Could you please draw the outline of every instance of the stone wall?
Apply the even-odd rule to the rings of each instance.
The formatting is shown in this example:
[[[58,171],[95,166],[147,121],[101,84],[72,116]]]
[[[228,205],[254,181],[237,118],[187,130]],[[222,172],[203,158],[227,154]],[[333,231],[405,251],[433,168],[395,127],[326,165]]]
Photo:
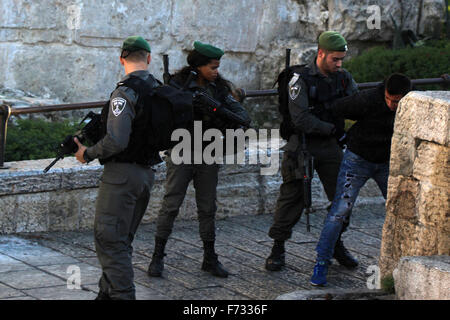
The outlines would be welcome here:
[[[390,13],[399,24],[403,14],[404,27],[425,35],[433,35],[444,17],[444,0],[418,0],[408,1],[384,0],[359,1],[353,0],[275,0],[271,1],[253,0],[234,1],[192,0],[181,1],[171,0],[107,0],[94,1],[76,0],[43,0],[39,1],[23,0],[1,0],[0,7],[0,86],[27,91],[45,98],[56,98],[66,103],[105,100],[123,72],[118,61],[121,43],[125,37],[136,34],[143,35],[151,43],[153,59],[150,69],[158,78],[162,78],[162,54],[169,54],[171,72],[182,67],[194,40],[212,43],[225,49],[226,54],[222,62],[221,72],[239,86],[249,89],[270,88],[283,65],[285,48],[292,47],[292,63],[307,62],[313,58],[316,47],[316,40],[321,31],[338,30],[349,40],[349,55],[356,55],[360,50],[378,43],[389,43],[394,36]],[[368,5],[380,5],[381,29],[369,29],[366,22],[372,13],[367,11]]]
[[[71,156],[59,162],[47,173],[43,175],[42,170],[50,163],[52,159],[30,161],[8,162],[4,164],[10,169],[0,171],[0,233],[4,234],[22,232],[92,229],[98,185],[102,168],[96,160],[87,165],[82,165]],[[236,215],[254,215],[274,212],[275,205],[281,180],[280,173],[269,176],[260,175],[260,165],[223,165],[219,173],[219,180],[217,200],[217,218],[220,219]],[[143,220],[144,223],[155,221],[164,193],[165,164],[163,163],[156,168],[156,177],[149,205]],[[179,219],[197,219],[194,189],[191,182],[184,201],[180,209]],[[385,203],[374,181],[370,181],[362,190],[357,205],[371,203]],[[324,208],[329,204],[317,176],[313,180],[312,192],[314,209]]]
[[[388,195],[386,205],[386,218],[383,230],[383,234],[379,265],[383,276],[390,275],[402,256],[412,256],[450,255],[450,93],[443,91],[411,92],[401,100],[396,117],[391,149],[390,172],[388,187]]]
[[[395,290],[397,299],[402,300],[450,300],[450,256],[444,256],[439,256],[401,257],[398,267],[394,270]]]

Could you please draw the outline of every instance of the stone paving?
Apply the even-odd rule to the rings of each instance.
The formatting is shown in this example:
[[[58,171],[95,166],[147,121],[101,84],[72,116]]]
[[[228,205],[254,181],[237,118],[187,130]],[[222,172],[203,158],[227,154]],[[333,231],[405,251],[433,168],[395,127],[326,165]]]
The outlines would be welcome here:
[[[272,214],[236,216],[216,221],[217,233],[216,249],[221,261],[231,274],[227,279],[219,279],[200,269],[203,254],[201,242],[198,235],[198,222],[189,220],[177,220],[172,235],[167,244],[163,278],[148,278],[146,271],[153,251],[155,223],[142,224],[139,228],[133,243],[134,250],[133,259],[137,299],[144,300],[256,300],[271,300],[288,293],[300,290],[317,290],[309,282],[315,259],[315,247],[326,211],[320,208],[311,215],[311,233],[306,232],[305,217],[295,226],[292,238],[286,244],[286,266],[281,272],[267,272],[264,267],[265,259],[270,252],[272,241],[267,234],[272,221]],[[52,300],[90,300],[95,298],[98,291],[97,282],[101,273],[94,247],[92,230],[85,231],[28,233],[0,236],[0,299],[27,300],[33,299]],[[380,250],[382,228],[385,212],[383,203],[359,204],[354,209],[350,228],[343,237],[346,247],[360,260],[360,266],[355,270],[348,270],[335,263],[330,267],[328,287],[322,290],[367,289],[367,267],[377,264]],[[81,272],[81,289],[68,289],[74,285],[72,274],[74,266]]]

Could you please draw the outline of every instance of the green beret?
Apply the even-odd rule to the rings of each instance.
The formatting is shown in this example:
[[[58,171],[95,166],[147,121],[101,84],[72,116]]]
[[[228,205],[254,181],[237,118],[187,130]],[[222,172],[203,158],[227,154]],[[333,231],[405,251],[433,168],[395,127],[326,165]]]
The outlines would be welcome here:
[[[122,50],[125,50],[131,52],[140,50],[144,50],[148,52],[152,52],[149,44],[145,39],[140,36],[131,36],[127,38],[126,38],[122,46]]]
[[[346,51],[348,50],[347,45],[347,43],[343,36],[339,33],[334,31],[324,31],[319,37],[319,47],[330,51]]]
[[[224,51],[218,48],[208,44],[204,44],[198,41],[194,41],[194,47],[196,51],[202,54],[207,57],[214,59],[220,60],[220,58],[224,55]]]

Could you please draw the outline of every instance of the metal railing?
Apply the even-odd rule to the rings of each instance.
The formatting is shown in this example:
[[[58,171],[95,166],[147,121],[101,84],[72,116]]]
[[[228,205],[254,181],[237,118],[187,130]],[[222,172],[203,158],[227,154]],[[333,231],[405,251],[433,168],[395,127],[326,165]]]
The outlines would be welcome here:
[[[59,111],[66,111],[86,109],[99,108],[103,106],[107,101],[98,101],[96,102],[78,103],[30,107],[24,108],[12,108],[7,105],[0,105],[0,169],[7,169],[4,165],[4,161],[7,127],[7,123],[10,116],[14,116],[24,114],[39,113]],[[418,79],[412,80],[413,86],[422,85],[439,84],[447,88],[450,84],[450,75],[444,73],[440,78]],[[241,89],[245,98],[274,96],[278,95],[277,89],[259,90],[249,90]],[[366,89],[378,86],[381,82],[358,83],[358,89]]]

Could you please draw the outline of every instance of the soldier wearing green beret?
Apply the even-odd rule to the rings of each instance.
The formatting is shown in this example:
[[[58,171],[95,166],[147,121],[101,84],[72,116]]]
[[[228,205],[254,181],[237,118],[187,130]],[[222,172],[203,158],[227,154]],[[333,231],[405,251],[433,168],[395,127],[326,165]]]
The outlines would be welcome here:
[[[332,202],[336,188],[336,183],[343,152],[337,142],[345,137],[344,126],[344,119],[337,119],[326,112],[325,105],[338,98],[351,95],[357,91],[357,86],[350,73],[342,68],[342,62],[347,52],[347,42],[338,32],[326,31],[321,34],[318,39],[318,51],[314,60],[308,65],[303,67],[299,66],[288,81],[288,108],[294,131],[290,134],[281,165],[282,182],[272,225],[269,231],[269,236],[274,239],[274,245],[265,265],[266,269],[272,271],[279,271],[285,264],[285,241],[291,237],[292,229],[300,218],[304,207],[303,184],[301,180],[303,175],[297,174],[298,164],[303,161],[298,158],[304,133],[308,151],[314,158],[314,167],[322,183],[328,199]],[[338,262],[348,267],[355,267],[358,263],[346,250],[339,236],[334,253]]]
[[[171,158],[171,149],[166,160],[167,169],[165,191],[161,209],[158,214],[154,253],[148,271],[149,276],[160,277],[164,268],[163,260],[166,243],[172,231],[173,225],[185,196],[189,183],[193,179],[198,214],[200,238],[203,242],[204,254],[202,269],[218,277],[228,277],[228,272],[219,261],[215,249],[215,214],[217,209],[216,200],[216,190],[218,182],[218,175],[219,165],[215,163],[211,164],[201,163],[196,165],[192,159],[189,163],[174,164]],[[188,90],[194,92],[198,91],[206,93],[245,121],[251,123],[247,112],[233,96],[233,85],[219,74],[220,60],[224,53],[221,49],[213,46],[196,41],[193,49],[187,56],[188,65],[173,76],[169,83],[177,87],[184,86],[190,73],[194,71],[198,74],[187,86]],[[194,119],[201,122],[203,131],[213,128],[223,131],[228,128],[237,129],[235,125],[202,111],[202,105],[196,105],[194,100]],[[195,146],[193,140],[191,145]],[[192,155],[197,151],[193,150]]]
[[[85,163],[97,158],[104,165],[104,169],[99,186],[94,224],[94,236],[96,251],[102,270],[102,275],[99,281],[99,289],[98,300],[123,299],[135,299],[135,287],[133,281],[134,276],[131,258],[132,252],[131,244],[138,226],[146,210],[154,180],[154,173],[151,166],[161,162],[158,152],[147,145],[147,140],[141,138],[150,134],[148,126],[140,124],[147,116],[144,101],[139,94],[137,88],[154,88],[159,84],[147,69],[151,59],[151,50],[148,42],[139,36],[131,36],[124,41],[121,49],[120,62],[124,68],[126,76],[118,83],[116,88],[111,94],[109,101],[102,110],[102,122],[106,124],[103,134],[103,138],[94,145],[88,148],[76,141],[79,147],[75,156],[80,162]]]

